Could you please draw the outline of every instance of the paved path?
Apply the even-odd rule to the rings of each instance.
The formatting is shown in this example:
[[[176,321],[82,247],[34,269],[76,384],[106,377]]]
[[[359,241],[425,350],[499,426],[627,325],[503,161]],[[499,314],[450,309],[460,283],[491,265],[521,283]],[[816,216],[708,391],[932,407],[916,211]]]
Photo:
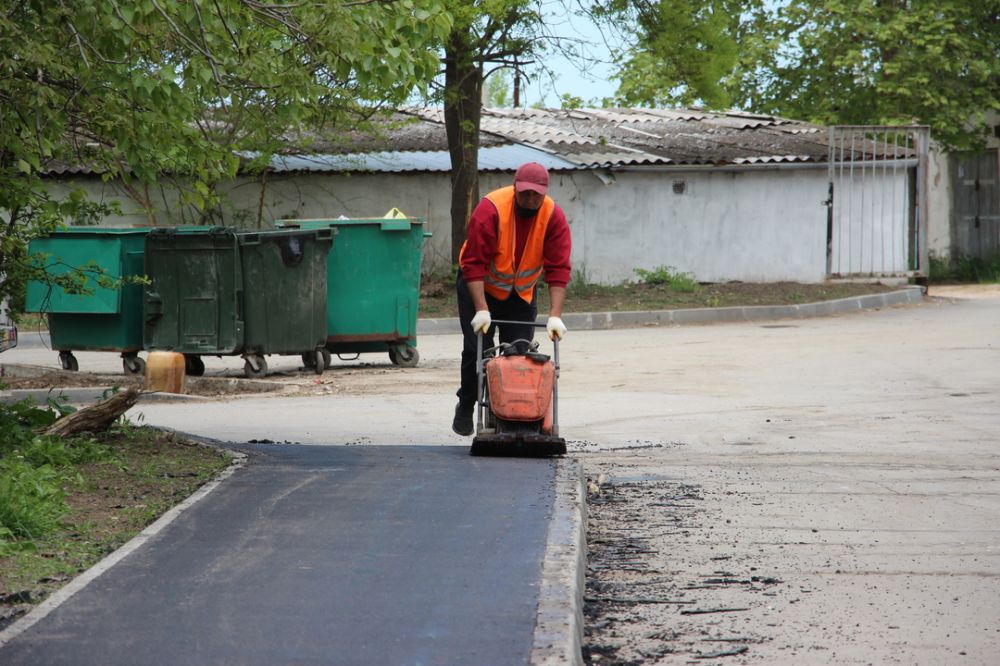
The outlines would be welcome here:
[[[153,538],[0,650],[0,664],[89,665],[140,664],[525,664],[532,650],[543,552],[553,504],[554,461],[471,458],[464,447],[255,446],[251,462]]]

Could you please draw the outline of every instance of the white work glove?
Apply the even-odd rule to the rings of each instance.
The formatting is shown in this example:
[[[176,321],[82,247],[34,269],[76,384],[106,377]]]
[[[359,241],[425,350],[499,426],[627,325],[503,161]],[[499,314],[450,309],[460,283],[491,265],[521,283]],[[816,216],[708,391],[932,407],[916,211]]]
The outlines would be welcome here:
[[[480,331],[484,334],[486,334],[491,324],[491,316],[489,310],[479,310],[475,315],[471,322],[473,333]]]
[[[567,331],[567,329],[560,317],[550,316],[547,321],[546,328],[550,340],[562,339]]]

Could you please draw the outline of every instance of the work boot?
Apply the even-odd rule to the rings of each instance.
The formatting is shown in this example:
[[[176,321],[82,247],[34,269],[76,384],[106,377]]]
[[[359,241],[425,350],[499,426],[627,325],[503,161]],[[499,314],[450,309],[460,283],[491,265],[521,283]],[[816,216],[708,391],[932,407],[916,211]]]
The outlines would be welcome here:
[[[467,436],[474,433],[473,419],[474,403],[470,404],[465,404],[460,402],[456,405],[452,428],[457,435]]]

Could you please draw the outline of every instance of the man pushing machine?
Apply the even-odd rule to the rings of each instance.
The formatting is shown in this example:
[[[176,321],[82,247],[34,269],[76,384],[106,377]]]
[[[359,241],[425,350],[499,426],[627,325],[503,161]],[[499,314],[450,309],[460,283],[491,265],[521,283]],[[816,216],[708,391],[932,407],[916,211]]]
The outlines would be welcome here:
[[[516,171],[513,184],[488,193],[475,208],[467,226],[467,237],[459,256],[460,269],[456,281],[459,315],[463,336],[461,363],[461,380],[452,428],[458,435],[473,435],[473,414],[477,398],[477,331],[483,331],[485,348],[494,346],[492,319],[533,323],[537,317],[536,284],[542,276],[549,287],[550,307],[546,328],[550,339],[561,339],[567,330],[561,319],[566,289],[570,276],[571,235],[565,214],[548,194],[549,174],[543,165],[532,162],[520,166]],[[534,326],[498,324],[500,343],[533,338]]]

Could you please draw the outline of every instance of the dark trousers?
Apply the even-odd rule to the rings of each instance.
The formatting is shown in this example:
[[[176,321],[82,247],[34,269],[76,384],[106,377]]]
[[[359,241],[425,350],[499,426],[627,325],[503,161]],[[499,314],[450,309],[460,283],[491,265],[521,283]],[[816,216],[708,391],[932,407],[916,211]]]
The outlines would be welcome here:
[[[471,321],[475,317],[476,309],[463,276],[459,270],[456,285],[459,317],[463,336],[463,347],[461,359],[461,385],[456,394],[463,405],[471,407],[477,399],[478,382],[476,365],[477,343],[477,334],[472,330]],[[537,314],[537,306],[534,300],[529,304],[514,293],[505,300],[499,300],[487,293],[486,300],[492,319],[531,322],[535,321]],[[499,341],[509,343],[519,339],[533,340],[534,326],[500,325],[491,325],[483,341],[483,350],[493,347],[495,330],[499,327]]]

